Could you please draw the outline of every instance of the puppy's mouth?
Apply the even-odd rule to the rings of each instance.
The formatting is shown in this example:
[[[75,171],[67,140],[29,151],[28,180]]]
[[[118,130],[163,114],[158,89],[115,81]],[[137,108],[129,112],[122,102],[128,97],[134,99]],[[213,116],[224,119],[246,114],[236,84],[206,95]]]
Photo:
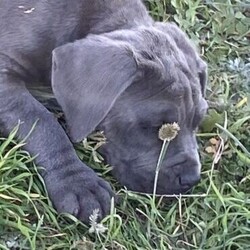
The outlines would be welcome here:
[[[184,186],[184,187],[179,185],[175,185],[175,183],[172,183],[172,185],[167,185],[169,186],[163,185],[161,183],[157,185],[156,193],[159,195],[176,195],[185,194],[191,191],[192,187],[188,186]]]

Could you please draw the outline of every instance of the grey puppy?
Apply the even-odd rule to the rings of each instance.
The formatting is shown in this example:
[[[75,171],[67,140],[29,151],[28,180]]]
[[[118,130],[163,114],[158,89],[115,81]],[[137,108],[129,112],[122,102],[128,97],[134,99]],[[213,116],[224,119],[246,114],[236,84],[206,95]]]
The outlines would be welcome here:
[[[207,106],[203,96],[206,82],[206,66],[190,43],[187,37],[176,25],[154,22],[148,14],[141,0],[38,0],[2,0],[0,11],[0,128],[6,136],[20,120],[22,122],[18,134],[18,139],[23,139],[38,119],[36,127],[28,139],[25,148],[33,155],[37,155],[36,162],[45,168],[41,173],[45,181],[49,196],[58,212],[68,212],[86,222],[93,209],[99,209],[101,217],[108,213],[112,191],[109,184],[100,178],[88,167],[78,159],[71,142],[79,142],[95,129],[104,131],[108,141],[101,151],[109,164],[114,165],[113,173],[120,183],[135,191],[152,192],[155,168],[162,142],[158,139],[158,129],[165,123],[178,122],[181,129],[179,134],[170,146],[160,174],[157,192],[161,194],[168,194],[186,192],[200,179],[200,164],[194,132],[206,112]],[[30,94],[28,87],[38,82],[52,86],[55,97],[65,113],[70,139],[50,112]]]

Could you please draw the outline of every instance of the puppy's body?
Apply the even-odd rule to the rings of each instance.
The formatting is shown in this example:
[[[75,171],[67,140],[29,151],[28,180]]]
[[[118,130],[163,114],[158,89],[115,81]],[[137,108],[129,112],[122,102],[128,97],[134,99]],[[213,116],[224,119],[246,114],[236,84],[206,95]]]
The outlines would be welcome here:
[[[159,127],[164,123],[178,122],[181,128],[179,135],[170,145],[159,180],[158,193],[174,193],[185,192],[198,181],[200,174],[200,165],[194,131],[202,118],[206,109],[206,103],[203,97],[206,80],[206,66],[191,45],[184,33],[173,24],[155,23],[149,16],[143,4],[138,0],[94,0],[14,1],[2,0],[0,8],[0,123],[2,132],[7,135],[20,120],[18,138],[23,139],[29,132],[33,125],[37,122],[34,130],[28,138],[25,147],[32,155],[36,155],[36,162],[43,167],[42,174],[51,200],[59,212],[69,212],[85,222],[93,209],[99,208],[101,217],[108,212],[112,192],[109,185],[78,159],[69,139],[52,114],[45,109],[30,93],[27,88],[36,84],[52,85],[53,91],[65,114],[70,137],[74,141],[80,141],[96,128],[104,131],[108,140],[102,151],[108,162],[114,166],[114,174],[122,184],[134,190],[145,192],[152,192],[155,169],[162,142],[157,137]]]
[[[12,63],[15,63],[18,71],[33,82],[37,81],[50,84],[50,78],[52,50],[57,47],[84,37],[89,33],[98,34],[120,29],[129,29],[138,25],[152,25],[152,20],[148,15],[145,8],[142,3],[138,0],[132,2],[128,0],[122,1],[111,0],[98,1],[84,0],[62,1],[58,0],[54,1],[17,1],[1,1],[0,20],[1,20],[0,27],[1,32],[0,41],[1,46],[0,51],[5,56],[13,59]]]

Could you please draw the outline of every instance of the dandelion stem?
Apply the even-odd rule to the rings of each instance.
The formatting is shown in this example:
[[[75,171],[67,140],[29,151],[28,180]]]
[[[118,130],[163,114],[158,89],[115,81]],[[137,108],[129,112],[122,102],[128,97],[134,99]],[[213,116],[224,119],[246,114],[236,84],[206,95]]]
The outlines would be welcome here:
[[[156,192],[158,180],[159,172],[164,158],[168,147],[170,143],[170,140],[165,139],[164,141],[163,139],[163,142],[160,154],[158,160],[156,168],[154,181],[153,196],[153,202],[155,202]]]

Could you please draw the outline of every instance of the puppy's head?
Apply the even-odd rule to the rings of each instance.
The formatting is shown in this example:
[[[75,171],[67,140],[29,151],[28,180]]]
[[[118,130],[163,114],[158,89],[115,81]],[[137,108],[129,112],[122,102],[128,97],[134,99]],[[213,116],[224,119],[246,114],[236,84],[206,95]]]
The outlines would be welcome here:
[[[162,142],[158,137],[158,130],[163,124],[176,122],[181,126],[177,137],[171,142],[161,168],[158,183],[157,192],[163,194],[181,193],[191,188],[200,179],[200,165],[195,132],[206,111],[207,107],[204,95],[206,80],[206,64],[202,61],[184,33],[175,24],[167,24],[157,23],[151,27],[139,27],[133,30],[122,30],[100,35],[91,35],[84,39],[58,48],[53,53],[52,85],[55,95],[65,114],[71,139],[76,142],[81,140],[95,129],[103,130],[108,141],[101,150],[107,161],[114,167],[113,172],[117,179],[124,185],[133,190],[152,193],[156,165],[160,153]]]

